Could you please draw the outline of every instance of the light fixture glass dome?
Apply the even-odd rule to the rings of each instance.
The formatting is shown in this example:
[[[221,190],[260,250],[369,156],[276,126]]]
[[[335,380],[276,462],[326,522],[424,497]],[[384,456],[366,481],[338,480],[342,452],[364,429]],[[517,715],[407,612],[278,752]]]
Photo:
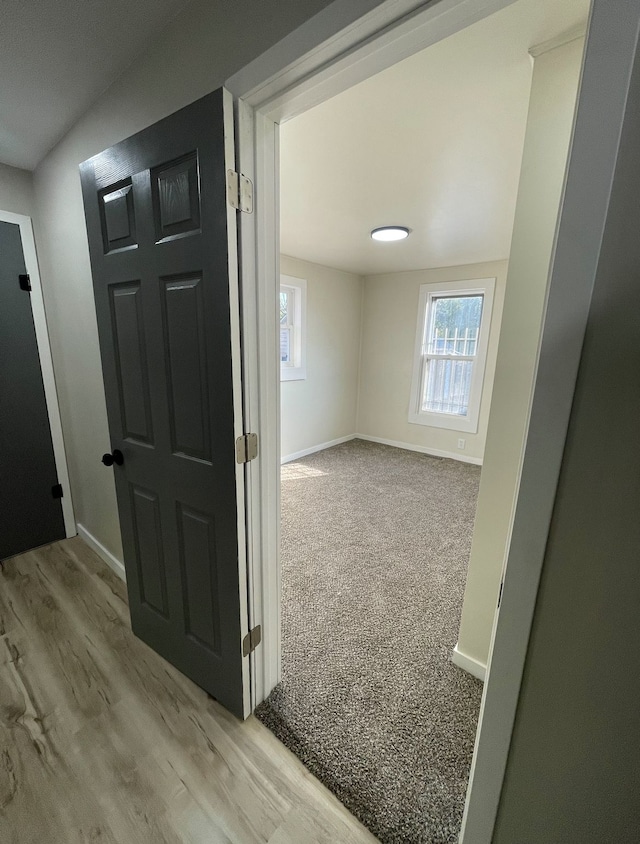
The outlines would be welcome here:
[[[383,226],[375,229],[371,231],[371,235],[372,239],[385,242],[398,241],[407,238],[410,232],[409,228],[401,226]]]

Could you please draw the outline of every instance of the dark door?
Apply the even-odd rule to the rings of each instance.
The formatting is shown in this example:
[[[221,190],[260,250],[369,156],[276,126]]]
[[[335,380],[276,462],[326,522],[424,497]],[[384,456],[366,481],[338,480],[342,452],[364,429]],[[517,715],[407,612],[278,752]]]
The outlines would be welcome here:
[[[0,221],[0,560],[66,536],[60,497],[54,497],[58,480],[29,292],[25,281],[20,286],[20,276],[27,277],[19,225]]]
[[[140,638],[240,717],[247,714],[248,661],[242,657],[241,639],[246,630],[246,593],[243,601],[239,561],[237,471],[235,443],[238,421],[237,349],[232,349],[232,326],[238,326],[235,212],[227,205],[226,169],[233,166],[232,104],[229,93],[221,89],[80,165],[112,450],[133,630]]]

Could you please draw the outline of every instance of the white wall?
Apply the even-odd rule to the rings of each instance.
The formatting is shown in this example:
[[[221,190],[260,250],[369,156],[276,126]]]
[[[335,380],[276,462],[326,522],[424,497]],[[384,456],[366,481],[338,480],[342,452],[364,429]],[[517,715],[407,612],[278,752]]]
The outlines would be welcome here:
[[[363,329],[358,417],[358,433],[453,456],[481,461],[484,451],[507,270],[507,261],[496,262],[366,277],[364,287]],[[478,432],[474,434],[408,423],[420,284],[496,277],[496,285]],[[458,438],[466,439],[465,450],[458,449]]]
[[[0,163],[0,210],[7,211],[33,217],[34,207],[33,176],[31,172],[6,165]]]
[[[493,840],[497,844],[598,844],[640,841],[640,672],[637,659],[640,648],[640,520],[637,515],[640,498],[640,347],[638,340],[640,241],[640,64],[637,53],[608,214],[601,250],[530,640],[517,715]]]
[[[281,451],[283,458],[335,440],[353,435],[356,427],[363,280],[360,276],[281,255],[281,273],[307,280],[307,310],[306,379],[281,382]]]
[[[547,288],[548,276],[573,120],[584,42],[580,39],[541,55],[535,60],[521,176],[516,211],[490,418],[458,644],[458,651],[486,666],[510,526],[511,516],[517,491]]]
[[[78,521],[120,560],[122,552],[112,472],[101,465],[100,456],[110,448],[87,244],[78,170],[79,163],[223,84],[225,80],[327,4],[329,0],[281,0],[277,5],[259,0],[202,0],[191,4],[173,20],[163,36],[121,76],[35,169],[34,182],[38,220],[38,248],[76,513]]]

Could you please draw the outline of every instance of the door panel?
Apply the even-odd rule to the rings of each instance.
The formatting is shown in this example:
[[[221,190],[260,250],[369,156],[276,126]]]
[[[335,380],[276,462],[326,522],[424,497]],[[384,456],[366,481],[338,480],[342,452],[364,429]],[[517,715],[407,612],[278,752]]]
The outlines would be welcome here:
[[[169,615],[161,522],[158,496],[153,492],[137,487],[131,487],[134,530],[136,543],[136,558],[142,603],[150,607],[167,619]]]
[[[151,176],[156,237],[158,242],[176,237],[184,236],[198,231],[200,227],[200,201],[198,181],[198,161],[197,152],[192,152],[179,161],[171,162],[153,170]]]
[[[210,404],[206,360],[206,328],[204,314],[204,284],[200,275],[189,275],[162,279],[162,301],[165,347],[164,351],[167,364],[170,433],[172,452],[176,455],[195,458],[211,463],[211,441],[209,419],[212,408]]]
[[[140,280],[112,285],[109,290],[117,372],[118,397],[122,415],[122,426],[124,437],[151,445],[153,441],[146,348],[144,340],[144,330],[142,313]]]
[[[52,496],[52,487],[58,483],[57,472],[29,292],[20,288],[18,276],[26,272],[19,224],[0,221],[0,560],[38,546],[64,538],[65,532],[61,500]]]
[[[180,505],[178,509],[179,531],[180,541],[179,552],[184,581],[186,585],[185,616],[185,627],[189,636],[193,637],[205,648],[218,656],[220,645],[220,632],[219,625],[220,613],[217,577],[217,556],[215,523],[213,517]],[[200,565],[199,561],[204,559],[210,560],[209,565],[205,566]]]
[[[239,316],[231,311],[230,285],[238,282],[228,266],[236,261],[235,215],[228,215],[226,180],[229,156],[230,96],[221,89],[83,164],[81,170],[112,449],[122,450],[124,465],[114,467],[133,630],[142,639],[238,715],[246,714],[248,667],[241,654],[241,639],[247,628],[245,587],[239,559],[237,483],[243,489],[235,458],[235,434],[241,409],[234,404],[231,322]]]

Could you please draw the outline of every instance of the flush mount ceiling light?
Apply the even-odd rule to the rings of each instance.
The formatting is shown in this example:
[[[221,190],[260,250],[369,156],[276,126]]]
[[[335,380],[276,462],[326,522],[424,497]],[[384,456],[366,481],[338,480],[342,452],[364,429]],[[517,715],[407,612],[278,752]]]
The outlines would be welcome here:
[[[407,227],[399,226],[383,226],[375,229],[371,231],[371,238],[378,241],[388,242],[402,240],[408,237],[410,231]]]

